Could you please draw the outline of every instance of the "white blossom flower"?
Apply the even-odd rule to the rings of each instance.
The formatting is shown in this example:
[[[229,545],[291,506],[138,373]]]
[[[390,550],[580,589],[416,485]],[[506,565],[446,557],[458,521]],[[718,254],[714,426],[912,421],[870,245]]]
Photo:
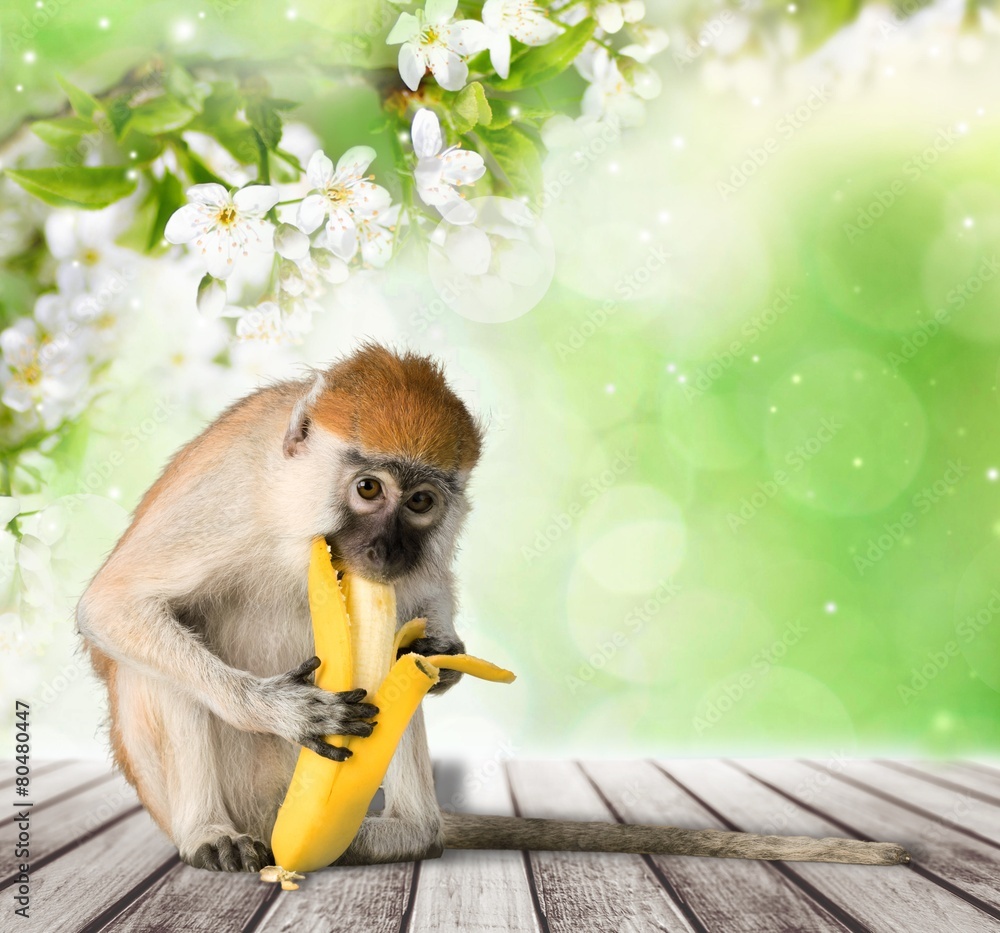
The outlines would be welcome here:
[[[229,308],[226,313],[238,317],[236,328],[237,338],[241,341],[256,341],[272,344],[284,344],[301,342],[302,337],[311,328],[311,313],[309,307],[303,302],[290,303],[286,312],[274,301],[265,301],[251,309]]]
[[[463,88],[468,76],[467,57],[486,49],[488,39],[487,30],[483,23],[472,20],[453,21],[459,0],[428,0],[423,11],[419,10],[414,14],[402,12],[385,41],[391,45],[400,44],[398,66],[401,77],[408,88],[415,91],[427,70],[431,71],[440,86],[446,90],[457,91]]]
[[[45,220],[45,238],[50,253],[59,263],[56,273],[56,280],[60,290],[68,294],[86,291],[97,292],[105,288],[110,280],[123,278],[125,270],[134,258],[130,252],[116,245],[114,241],[124,228],[123,215],[116,205],[99,211],[55,210]]]
[[[482,21],[489,31],[488,45],[492,65],[501,78],[507,78],[509,74],[511,46],[511,37],[528,46],[542,46],[558,36],[560,32],[558,26],[548,19],[547,12],[530,0],[486,0],[482,10]]]
[[[307,178],[316,192],[307,196],[299,206],[297,222],[301,230],[310,234],[327,218],[323,245],[343,261],[350,261],[358,250],[358,220],[375,217],[390,208],[391,198],[386,189],[365,178],[365,172],[377,153],[369,146],[355,146],[344,153],[335,167],[321,149],[314,153],[307,166]]]
[[[361,244],[361,252],[364,262],[376,268],[383,268],[391,257],[395,235],[395,228],[398,222],[400,205],[393,205],[389,210],[382,212],[376,216],[370,215],[358,219],[358,228]]]
[[[444,218],[454,224],[469,224],[475,217],[475,212],[464,200],[457,190],[458,186],[474,184],[486,172],[482,155],[454,146],[445,149],[443,136],[438,118],[432,110],[422,108],[415,116],[411,126],[411,137],[415,153],[418,158],[414,176],[418,195],[425,204],[436,207]]]
[[[276,204],[279,197],[278,188],[268,185],[251,185],[232,194],[219,184],[198,184],[187,190],[187,196],[193,202],[178,209],[167,223],[164,235],[168,242],[178,244],[194,241],[208,272],[215,278],[224,280],[231,275],[239,258],[249,256],[251,251],[267,254],[273,251],[274,226],[263,216]]]
[[[630,36],[635,40],[621,49],[621,54],[634,59],[642,63],[647,63],[654,55],[658,54],[669,46],[669,34],[663,29],[640,24],[629,29]]]
[[[62,334],[46,335],[35,318],[23,317],[0,334],[0,383],[3,403],[13,410],[20,413],[35,412],[46,429],[53,430],[67,417],[80,411],[86,403],[85,392],[89,374],[80,351],[80,345]]]
[[[643,0],[609,0],[598,5],[594,14],[598,24],[606,33],[613,34],[619,32],[626,23],[638,23],[645,15],[645,5]]]
[[[654,70],[637,62],[632,67],[629,81],[621,72],[617,62],[604,47],[595,45],[585,49],[575,60],[576,69],[590,84],[583,96],[581,108],[584,116],[596,119],[614,118],[623,126],[635,126],[643,121],[645,114],[643,101],[657,96],[661,88],[660,79]]]

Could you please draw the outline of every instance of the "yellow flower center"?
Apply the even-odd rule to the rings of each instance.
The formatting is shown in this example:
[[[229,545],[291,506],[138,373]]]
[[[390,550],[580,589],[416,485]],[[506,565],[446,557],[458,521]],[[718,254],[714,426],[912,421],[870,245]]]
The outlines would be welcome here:
[[[20,381],[28,386],[35,386],[42,380],[42,370],[36,358],[24,365],[19,372]]]
[[[100,260],[100,254],[96,249],[88,248],[81,254],[81,261],[84,265],[93,266],[97,264]]]
[[[340,185],[328,187],[325,192],[327,197],[331,202],[338,203],[349,200],[350,196],[350,190],[346,186]]]
[[[219,224],[225,227],[229,227],[236,223],[238,217],[238,213],[235,207],[231,205],[227,205],[219,210],[217,216],[217,220]]]
[[[437,28],[432,26],[427,28],[424,33],[424,40],[425,44],[433,44],[438,42],[440,38],[440,34]]]

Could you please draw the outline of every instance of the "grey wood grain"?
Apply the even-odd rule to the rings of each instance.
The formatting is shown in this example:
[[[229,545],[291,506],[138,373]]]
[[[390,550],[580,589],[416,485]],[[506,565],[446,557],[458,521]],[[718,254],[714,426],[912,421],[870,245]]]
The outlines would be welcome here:
[[[60,801],[81,791],[84,786],[96,786],[109,783],[113,778],[109,767],[106,763],[93,760],[73,761],[63,768],[32,774],[27,796],[23,798],[10,790],[7,795],[11,802],[24,800],[33,801],[32,811],[40,811],[58,805]],[[14,818],[6,804],[0,816],[0,827],[10,824]]]
[[[846,762],[841,774],[845,777],[861,782],[878,794],[888,794],[910,808],[916,808],[943,822],[956,826],[991,840],[998,846],[997,859],[1000,864],[1000,805],[989,803],[956,784],[954,788],[920,778],[917,773],[901,769],[897,764],[859,760]]]
[[[162,933],[182,924],[185,933],[217,933],[221,931],[240,931],[265,900],[275,896],[272,886],[261,882],[257,874],[244,873],[236,874],[205,871],[181,864],[174,867],[148,891],[103,928],[110,933]]]
[[[538,852],[531,854],[530,861],[541,907],[550,929],[556,933],[627,933],[644,933],[648,931],[690,931],[698,928],[689,923],[641,856],[621,854]],[[543,762],[509,762],[508,766],[513,792],[524,816],[613,822],[613,817],[578,767],[571,762],[547,761]]]
[[[31,812],[31,860],[36,864],[59,848],[78,839],[126,810],[137,806],[138,800],[133,789],[121,778],[117,776],[65,798],[48,808]],[[4,846],[0,848],[0,882],[16,870],[17,860],[12,847]]]
[[[971,793],[985,802],[1000,806],[1000,783],[987,774],[976,770],[963,768],[959,764],[942,762],[914,762],[886,761],[886,765],[896,770],[918,775],[927,781],[957,792]]]
[[[653,860],[707,928],[738,933],[769,933],[783,929],[801,929],[820,933],[844,928],[772,866],[763,862],[653,855]],[[726,829],[723,825],[648,762],[622,761],[584,762],[583,769],[599,786],[614,808],[626,821],[676,825],[698,829]]]
[[[69,932],[79,930],[175,856],[175,850],[143,811],[122,820],[64,856],[48,864],[32,874],[31,893],[33,908],[30,920],[17,928],[25,933],[51,933],[56,930]]]
[[[978,898],[995,911],[1000,911],[1000,887],[997,883],[997,850],[991,847],[852,786],[802,763],[766,760],[740,762],[749,772],[794,795],[801,785],[818,788],[811,803],[825,814],[874,839],[899,843],[907,847],[918,865],[934,873],[948,883]]]
[[[398,931],[410,890],[413,871],[413,863],[333,868],[308,875],[298,891],[280,892],[257,930],[263,933],[380,933],[394,933]]]
[[[985,933],[998,930],[997,923],[963,901],[904,867],[883,867],[797,862],[786,864],[789,871],[856,918],[863,925],[876,933]],[[716,761],[677,761],[661,762],[665,769],[743,831],[818,836],[844,836],[844,830],[772,791],[730,765]],[[826,783],[816,772],[802,775],[793,786],[795,795],[806,805],[821,808]]]
[[[526,873],[524,856],[517,852],[487,852],[450,850],[442,858],[421,863],[411,919],[411,929],[418,932],[479,933],[509,931],[516,933],[534,933],[540,929]],[[491,759],[465,764],[456,762],[442,763],[434,767],[440,805],[453,811],[505,815],[512,815],[512,804],[500,761]]]
[[[74,763],[73,759],[51,760],[36,760],[32,759],[30,764],[32,781],[35,777],[60,768],[64,768]],[[0,772],[0,790],[13,786],[17,777],[15,769],[17,764],[14,760],[4,760]]]

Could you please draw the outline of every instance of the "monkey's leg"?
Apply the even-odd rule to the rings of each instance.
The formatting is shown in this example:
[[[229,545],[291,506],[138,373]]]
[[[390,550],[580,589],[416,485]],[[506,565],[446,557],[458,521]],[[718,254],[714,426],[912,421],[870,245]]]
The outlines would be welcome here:
[[[217,727],[222,724],[209,710],[165,683],[119,665],[116,675],[112,730],[118,762],[133,781],[141,801],[178,848],[182,860],[196,867],[227,871],[255,871],[271,862],[266,843],[238,830],[225,807],[219,770],[227,765],[217,753]]]
[[[433,776],[422,710],[418,709],[407,728],[395,752],[383,783],[385,806],[382,815],[366,817],[354,841],[336,865],[372,864],[439,857],[443,850],[441,815],[435,795]],[[364,743],[359,742],[355,754],[362,755]]]

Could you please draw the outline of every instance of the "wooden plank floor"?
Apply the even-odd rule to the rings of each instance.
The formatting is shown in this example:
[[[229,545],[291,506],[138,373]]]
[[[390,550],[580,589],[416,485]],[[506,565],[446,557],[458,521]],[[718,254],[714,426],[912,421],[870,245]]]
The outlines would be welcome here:
[[[901,842],[915,856],[911,866],[884,868],[806,863],[770,863],[676,857],[532,852],[448,852],[441,859],[415,864],[333,869],[310,875],[297,892],[283,892],[251,875],[231,877],[183,866],[122,779],[97,762],[73,761],[38,763],[31,774],[31,918],[13,915],[16,878],[13,766],[6,761],[0,771],[0,931],[245,933],[388,933],[398,931],[533,931],[537,933],[619,933],[627,931],[724,931],[822,933],[835,930],[934,933],[1000,931],[1000,765],[978,762],[837,761],[718,760],[441,763],[436,772],[441,805],[455,810],[620,822],[643,822],[785,834],[838,835]]]

